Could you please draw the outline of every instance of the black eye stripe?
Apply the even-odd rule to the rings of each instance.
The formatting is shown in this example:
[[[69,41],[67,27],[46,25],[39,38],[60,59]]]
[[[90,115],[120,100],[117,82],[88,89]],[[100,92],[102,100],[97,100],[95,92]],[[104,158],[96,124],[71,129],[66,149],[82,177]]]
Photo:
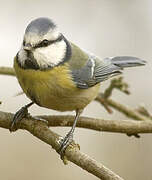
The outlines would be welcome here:
[[[63,36],[61,35],[55,40],[48,41],[50,40],[47,41],[46,39],[42,41],[38,44],[33,47],[35,48],[46,47],[51,44],[61,41],[63,38]],[[45,41],[45,42],[44,43],[44,41]]]

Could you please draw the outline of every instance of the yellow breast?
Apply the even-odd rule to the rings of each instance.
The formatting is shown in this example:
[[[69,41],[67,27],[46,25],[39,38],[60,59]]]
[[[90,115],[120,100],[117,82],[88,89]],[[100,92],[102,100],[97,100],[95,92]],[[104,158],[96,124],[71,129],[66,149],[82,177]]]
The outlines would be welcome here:
[[[40,70],[24,69],[20,68],[15,59],[14,64],[14,68],[19,82],[25,94],[33,101],[39,105],[47,108],[56,110],[61,111],[67,111],[79,109],[82,109],[95,98],[98,93],[99,88],[99,84],[91,88],[85,90],[77,88],[75,84],[72,80],[67,64],[64,64],[64,66],[58,66],[53,68],[49,70],[41,71]]]

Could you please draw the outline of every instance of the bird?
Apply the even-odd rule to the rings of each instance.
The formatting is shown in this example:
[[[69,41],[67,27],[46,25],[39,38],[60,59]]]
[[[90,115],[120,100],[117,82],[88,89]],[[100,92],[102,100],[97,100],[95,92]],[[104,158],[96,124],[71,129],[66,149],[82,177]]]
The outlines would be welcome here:
[[[76,115],[74,119],[73,124],[70,130],[60,143],[60,153],[63,155],[67,147],[72,141],[75,128],[78,120],[85,107],[96,98],[99,92],[100,85],[106,80],[114,76],[121,74],[124,68],[146,65],[146,61],[136,57],[128,56],[120,56],[104,58],[100,58],[92,54],[85,51],[69,40],[62,34],[57,26],[52,19],[45,17],[41,17],[31,21],[26,28],[23,39],[22,45],[14,59],[14,67],[17,79],[23,91],[31,101],[31,102],[17,111],[12,120],[10,126],[10,131],[17,131],[19,123],[26,115],[30,106],[37,104],[38,106],[62,112],[67,111],[75,111]]]

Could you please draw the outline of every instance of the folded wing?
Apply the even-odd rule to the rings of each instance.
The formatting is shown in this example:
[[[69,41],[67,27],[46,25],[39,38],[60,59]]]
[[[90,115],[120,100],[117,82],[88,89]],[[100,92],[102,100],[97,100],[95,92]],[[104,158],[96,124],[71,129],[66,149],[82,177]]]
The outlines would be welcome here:
[[[146,63],[145,61],[135,57],[125,56],[119,56],[110,58],[106,58],[102,60],[99,59],[94,56],[90,56],[86,64],[83,68],[79,69],[72,70],[72,75],[75,82],[78,88],[85,89],[86,89],[106,80],[114,76],[118,75],[122,73],[123,68],[139,66],[147,64]]]

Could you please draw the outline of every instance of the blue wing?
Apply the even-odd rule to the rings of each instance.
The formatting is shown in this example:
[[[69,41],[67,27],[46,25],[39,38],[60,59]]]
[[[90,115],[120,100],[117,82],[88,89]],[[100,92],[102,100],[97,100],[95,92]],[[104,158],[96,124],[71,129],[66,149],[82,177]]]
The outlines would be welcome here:
[[[72,76],[78,88],[85,89],[86,89],[106,80],[110,78],[111,77],[118,75],[122,73],[123,68],[136,66],[145,65],[145,61],[135,57],[125,56],[121,56],[110,58],[106,58],[102,60],[98,59],[97,57],[93,56],[90,55],[87,62],[86,63],[81,69],[76,69],[72,70]]]

